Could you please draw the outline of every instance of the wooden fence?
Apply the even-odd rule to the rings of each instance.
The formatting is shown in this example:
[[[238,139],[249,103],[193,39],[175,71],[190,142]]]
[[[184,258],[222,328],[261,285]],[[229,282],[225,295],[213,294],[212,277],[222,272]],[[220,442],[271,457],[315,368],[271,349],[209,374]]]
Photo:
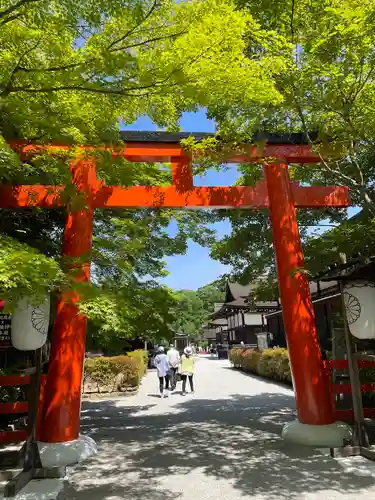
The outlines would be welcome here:
[[[335,409],[336,419],[341,421],[350,422],[354,422],[354,413],[353,409],[337,409],[335,401]],[[345,383],[332,383],[332,391],[334,395],[338,395],[351,394],[352,390],[350,381]],[[328,366],[330,370],[348,370],[348,360],[328,360]],[[361,393],[375,393],[375,383],[364,383],[360,385]],[[360,368],[375,368],[375,361],[357,360],[358,366]],[[375,419],[375,408],[364,408],[364,417]]]
[[[27,394],[31,391],[26,390],[25,400],[21,401],[0,403],[0,415],[23,415],[28,417],[30,408],[27,398]],[[0,430],[0,444],[12,443],[25,441],[28,436],[28,428],[15,430]],[[0,387],[26,387],[27,389],[31,382],[32,377],[25,375],[13,375],[9,376],[0,376]],[[42,375],[41,388],[42,390],[45,380],[45,375]]]

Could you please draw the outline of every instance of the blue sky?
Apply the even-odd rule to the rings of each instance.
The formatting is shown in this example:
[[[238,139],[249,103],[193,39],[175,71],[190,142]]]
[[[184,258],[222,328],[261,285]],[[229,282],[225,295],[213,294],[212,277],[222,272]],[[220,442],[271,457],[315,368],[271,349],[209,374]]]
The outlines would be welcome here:
[[[204,248],[190,240],[186,254],[172,257],[166,258],[167,268],[170,274],[161,281],[173,289],[190,289],[194,290],[209,283],[231,269],[210,257],[208,248]],[[215,132],[215,123],[207,118],[203,110],[196,113],[184,113],[181,120],[180,125],[183,132]],[[236,181],[239,176],[235,166],[223,172],[210,171],[203,177],[195,176],[194,181],[196,186],[231,185]],[[159,129],[148,117],[141,117],[134,124],[124,127],[129,130],[150,131]],[[230,232],[230,223],[225,221],[213,226],[217,231],[217,234],[221,237]],[[350,208],[349,212],[350,217],[359,210],[355,208]],[[171,224],[169,231],[174,232],[175,230],[174,224]],[[323,232],[327,228],[321,228]]]
[[[166,285],[174,289],[196,289],[216,279],[222,274],[230,270],[229,267],[222,264],[210,258],[208,248],[204,248],[194,242],[190,241],[188,245],[188,249],[185,255],[182,255],[166,258],[167,268],[170,274],[162,280]],[[215,132],[215,123],[207,118],[204,111],[200,111],[196,113],[184,113],[180,123],[182,131],[189,132]],[[238,177],[238,173],[234,165],[232,168],[224,172],[208,171],[204,177],[196,176],[194,180],[196,186],[225,185],[232,185]],[[133,124],[125,128],[129,130],[157,130],[157,126],[147,117],[141,117]],[[217,231],[219,236],[223,236],[230,231],[230,226],[229,222],[223,222],[213,226]],[[169,231],[173,232],[175,229],[172,223]]]

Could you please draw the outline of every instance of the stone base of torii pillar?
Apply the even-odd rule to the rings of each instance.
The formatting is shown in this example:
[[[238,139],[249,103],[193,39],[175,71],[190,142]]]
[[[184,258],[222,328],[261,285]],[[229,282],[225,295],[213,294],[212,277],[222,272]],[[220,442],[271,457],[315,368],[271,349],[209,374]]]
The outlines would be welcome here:
[[[352,432],[351,427],[342,422],[336,422],[326,425],[318,425],[304,424],[296,420],[286,424],[282,431],[282,437],[287,441],[296,444],[317,447],[337,448],[342,447],[344,442],[348,442],[350,440]]]
[[[77,439],[72,441],[57,443],[44,443],[39,441],[38,444],[41,462],[43,467],[48,468],[59,466],[65,466],[74,465],[81,462],[94,455],[97,454],[97,446],[94,440],[88,436],[83,435]]]

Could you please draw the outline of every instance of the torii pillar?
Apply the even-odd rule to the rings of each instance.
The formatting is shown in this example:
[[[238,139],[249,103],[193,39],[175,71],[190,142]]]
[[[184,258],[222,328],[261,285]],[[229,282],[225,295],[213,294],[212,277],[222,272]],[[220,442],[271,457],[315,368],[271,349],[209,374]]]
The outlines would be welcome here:
[[[307,275],[304,271],[304,259],[296,216],[295,204],[288,171],[288,165],[279,161],[270,164],[264,168],[264,172],[269,196],[269,207],[275,252],[279,286],[282,309],[298,415],[298,420],[283,427],[283,438],[298,443],[319,446],[340,447],[351,434],[348,426],[334,422],[330,384],[326,367],[323,363],[319,341],[316,329],[314,308],[311,297]]]
[[[259,161],[265,158],[274,158],[264,169],[265,182],[260,182],[254,187],[237,186],[221,187],[194,187],[191,161],[178,142],[160,141],[155,143],[127,142],[121,151],[113,151],[112,155],[120,155],[131,161],[172,162],[172,185],[167,187],[137,186],[129,187],[105,186],[96,179],[94,159],[77,159],[71,166],[72,179],[78,193],[83,195],[85,207],[75,212],[68,207],[63,246],[63,256],[73,260],[69,265],[77,281],[89,281],[89,275],[93,213],[94,208],[166,207],[171,208],[269,208],[271,218],[280,292],[299,421],[286,425],[283,432],[285,438],[299,443],[331,447],[340,446],[348,435],[348,428],[334,422],[334,413],[329,378],[322,359],[315,324],[314,314],[307,277],[303,270],[303,256],[296,218],[296,208],[321,207],[345,207],[349,205],[348,188],[324,186],[304,187],[290,182],[287,163],[318,163],[319,159],[308,146],[290,144],[266,145],[261,152],[251,146],[246,154],[228,158],[228,162]],[[45,466],[75,463],[95,450],[94,442],[80,437],[80,395],[85,347],[86,320],[79,312],[77,305],[78,294],[64,295],[59,300],[46,385],[40,430],[41,459]],[[49,208],[65,206],[62,186],[0,186],[0,208],[18,208],[35,206]],[[22,157],[30,157],[46,146],[11,144]],[[62,146],[47,146],[51,154]],[[86,156],[91,148],[83,147]]]

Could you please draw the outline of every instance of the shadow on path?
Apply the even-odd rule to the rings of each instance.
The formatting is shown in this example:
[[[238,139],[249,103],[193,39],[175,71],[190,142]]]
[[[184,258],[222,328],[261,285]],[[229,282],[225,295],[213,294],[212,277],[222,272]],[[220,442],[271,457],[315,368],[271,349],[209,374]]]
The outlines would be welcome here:
[[[274,499],[293,498],[300,499],[304,494],[326,490],[361,494],[361,490],[375,485],[375,479],[368,476],[359,476],[346,471],[324,451],[287,444],[280,437],[281,428],[285,422],[294,418],[294,397],[283,394],[262,393],[254,396],[232,395],[225,399],[184,399],[176,405],[164,408],[159,414],[155,411],[159,402],[152,398],[147,406],[125,406],[116,406],[116,402],[85,402],[82,412],[82,433],[91,435],[98,443],[99,455],[76,469],[65,489],[66,497],[70,500],[90,500],[126,498],[134,500],[171,500],[181,497],[192,476],[199,480],[197,486],[214,484],[221,481],[230,485],[235,493],[230,499],[251,498]],[[192,494],[190,498],[197,500],[215,497]]]

